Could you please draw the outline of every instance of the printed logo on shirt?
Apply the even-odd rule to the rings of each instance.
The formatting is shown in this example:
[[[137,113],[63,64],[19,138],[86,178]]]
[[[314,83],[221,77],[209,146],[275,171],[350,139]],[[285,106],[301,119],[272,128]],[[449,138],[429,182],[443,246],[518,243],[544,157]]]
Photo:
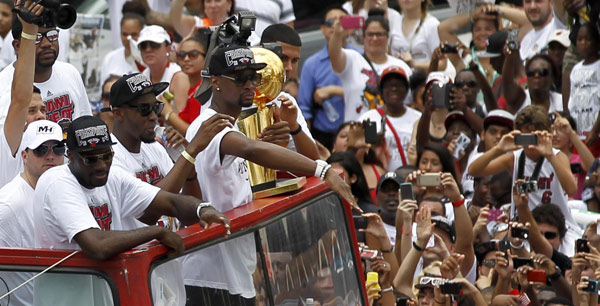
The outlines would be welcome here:
[[[57,123],[64,118],[71,120],[73,119],[74,106],[71,99],[69,94],[65,93],[57,96],[52,97],[51,95],[43,101],[46,106],[46,119]]]
[[[356,108],[356,112],[359,113],[361,112],[363,107],[365,107],[368,109],[373,109],[377,108],[381,101],[379,95],[379,91],[377,85],[377,81],[374,71],[363,68],[360,73],[366,75],[368,79],[363,90],[362,97],[361,95],[362,104]]]
[[[135,173],[137,178],[145,182],[155,186],[157,184],[161,181],[164,177],[160,172],[157,166],[153,166],[149,169],[144,169]]]
[[[238,173],[239,175],[243,175],[248,172],[248,167],[247,162],[245,159],[244,161],[240,162],[238,166]],[[246,180],[248,181],[249,180],[248,176],[246,176]]]
[[[111,207],[107,204],[101,204],[103,205],[95,206],[89,206],[91,212],[98,224],[102,231],[103,230],[110,230],[111,225],[112,221],[112,214]]]
[[[543,192],[542,194],[541,203],[544,204],[551,204],[553,194],[551,188],[551,184],[554,178],[554,173],[553,173],[548,177],[539,177],[537,181],[538,192]],[[525,177],[525,180],[528,181],[530,180],[530,177]]]

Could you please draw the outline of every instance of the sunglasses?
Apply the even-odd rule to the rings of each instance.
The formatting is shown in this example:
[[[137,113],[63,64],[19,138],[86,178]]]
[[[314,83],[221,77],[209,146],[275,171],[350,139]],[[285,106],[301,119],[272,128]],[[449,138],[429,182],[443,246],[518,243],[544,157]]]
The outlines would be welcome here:
[[[323,24],[324,26],[329,27],[333,26],[333,25],[335,22],[335,20],[333,19],[326,19]]]
[[[482,264],[489,268],[493,268],[494,267],[496,262],[495,259],[484,259],[482,262]]]
[[[233,81],[236,86],[240,87],[245,85],[247,81],[251,82],[253,86],[255,86],[259,85],[262,79],[262,75],[257,73],[253,74],[247,75],[239,75],[234,78],[226,75],[221,75],[222,77],[230,80]]]
[[[55,156],[64,156],[66,148],[65,148],[64,144],[56,144],[51,146],[42,144],[35,149],[30,150],[34,153],[34,155],[39,158],[45,157],[47,153],[51,150]]]
[[[184,60],[186,56],[190,56],[188,57],[192,60],[195,60],[200,55],[205,56],[205,53],[202,52],[197,50],[193,50],[188,52],[182,51],[180,51],[176,52],[176,55],[177,59],[182,60]]]
[[[78,154],[80,155],[82,159],[84,164],[90,166],[88,165],[93,165],[97,163],[100,160],[107,162],[111,161],[114,155],[114,153],[111,148],[111,151],[106,153],[94,155],[86,155]]]
[[[549,75],[550,71],[549,69],[544,68],[542,69],[531,69],[526,71],[526,75],[529,77],[532,77],[536,75],[536,74],[540,76],[541,77],[545,77]]]
[[[455,82],[455,87],[457,87],[461,88],[465,86],[465,85],[470,88],[475,88],[477,86],[477,82],[475,81],[469,80],[471,81],[459,82]]]
[[[436,287],[440,287],[439,286],[443,281],[443,279],[439,277],[424,276],[419,280],[419,284],[421,285],[425,285],[430,284]]]
[[[123,107],[132,108],[137,110],[143,117],[150,115],[153,110],[158,117],[161,113],[164,107],[164,103],[160,102],[157,102],[152,105],[150,104],[131,105],[125,104],[120,107]]]
[[[140,50],[145,50],[149,45],[151,49],[156,49],[160,48],[161,45],[162,44],[149,41],[145,41],[141,43],[140,42],[139,46],[138,46]]]
[[[59,30],[55,29],[42,33],[40,32],[37,33],[36,40],[36,44],[40,44],[43,38],[45,37],[49,40],[47,41],[53,42],[57,41],[59,36]]]
[[[558,233],[554,232],[543,232],[544,237],[547,239],[555,239],[558,235]]]

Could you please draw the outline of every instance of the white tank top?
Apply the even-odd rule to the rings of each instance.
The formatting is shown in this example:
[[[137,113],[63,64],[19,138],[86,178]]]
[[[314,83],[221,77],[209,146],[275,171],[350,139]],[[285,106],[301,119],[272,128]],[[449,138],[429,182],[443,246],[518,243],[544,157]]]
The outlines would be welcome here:
[[[559,180],[552,165],[548,160],[544,160],[537,180],[538,184],[538,191],[529,194],[529,209],[532,210],[540,205],[547,204],[555,204],[560,208],[565,218],[568,227],[579,227],[574,220],[568,207],[568,196],[560,184]],[[523,174],[525,180],[529,180],[537,163],[525,156],[525,164]],[[523,149],[513,151],[513,183],[517,180],[518,172],[518,160]],[[511,191],[511,218],[516,213]],[[552,149],[555,155],[561,151]]]

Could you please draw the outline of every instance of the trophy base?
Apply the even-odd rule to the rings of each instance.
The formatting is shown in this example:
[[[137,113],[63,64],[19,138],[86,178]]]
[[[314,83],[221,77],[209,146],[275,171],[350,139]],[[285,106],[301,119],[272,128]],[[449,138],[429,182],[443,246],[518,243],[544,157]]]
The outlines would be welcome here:
[[[265,190],[277,187],[277,183],[276,180],[272,180],[274,181],[271,181],[259,184],[251,187],[253,193],[259,192]]]
[[[298,190],[303,187],[306,183],[306,177],[298,177],[291,179],[278,179],[276,182],[276,187],[271,188],[267,189],[261,191],[253,192],[254,199],[258,199],[277,195]]]

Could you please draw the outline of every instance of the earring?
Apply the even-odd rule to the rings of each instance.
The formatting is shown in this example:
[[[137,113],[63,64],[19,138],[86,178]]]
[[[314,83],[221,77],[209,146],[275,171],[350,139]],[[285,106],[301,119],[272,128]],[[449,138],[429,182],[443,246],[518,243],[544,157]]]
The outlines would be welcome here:
[[[218,91],[220,91],[220,88],[218,87],[215,89]]]

